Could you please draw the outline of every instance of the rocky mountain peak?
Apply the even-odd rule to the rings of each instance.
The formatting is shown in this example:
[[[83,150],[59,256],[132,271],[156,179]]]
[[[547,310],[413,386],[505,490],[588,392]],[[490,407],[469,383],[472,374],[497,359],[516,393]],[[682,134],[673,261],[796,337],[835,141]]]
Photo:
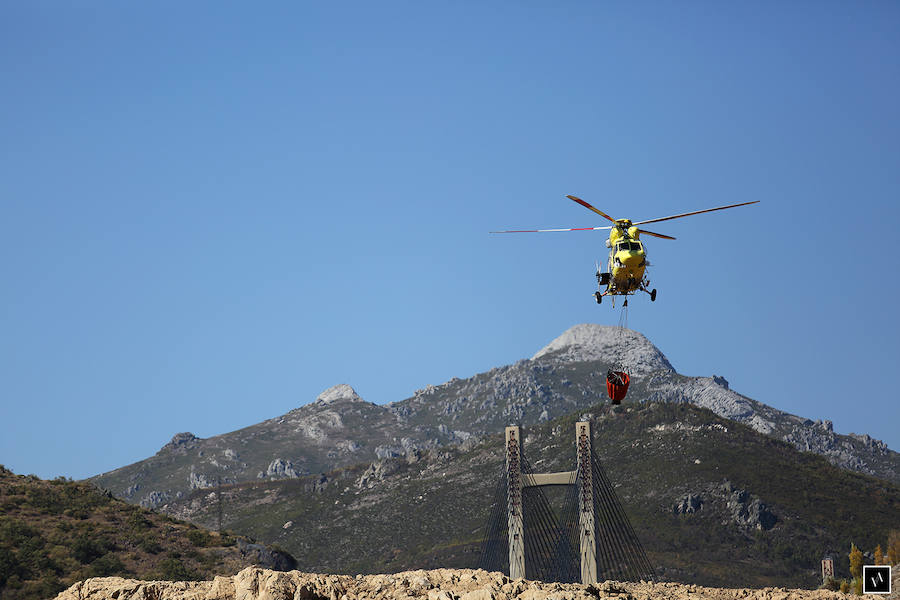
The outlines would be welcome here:
[[[354,402],[363,402],[361,398],[350,385],[344,384],[338,384],[322,392],[317,398],[316,403],[323,405],[328,405],[340,400],[348,400]]]
[[[570,328],[535,354],[531,359],[550,358],[570,362],[601,360],[611,363],[622,361],[635,372],[646,372],[660,370],[675,371],[663,353],[641,333],[630,329],[596,324],[579,324]]]

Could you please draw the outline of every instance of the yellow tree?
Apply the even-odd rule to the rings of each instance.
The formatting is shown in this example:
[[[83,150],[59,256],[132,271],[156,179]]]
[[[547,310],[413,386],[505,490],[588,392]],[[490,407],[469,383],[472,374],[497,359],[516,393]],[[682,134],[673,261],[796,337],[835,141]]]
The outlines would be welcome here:
[[[888,542],[888,549],[887,553],[889,564],[896,564],[900,563],[900,530],[892,530],[889,535]]]
[[[855,593],[860,595],[862,592],[862,576],[863,556],[861,551],[853,544],[851,544],[851,551],[849,555],[850,569],[851,576],[853,577],[852,585]]]
[[[853,544],[851,544],[851,551],[849,555],[850,567],[850,573],[853,578],[861,578],[862,574],[863,558],[862,552]]]
[[[874,556],[875,565],[881,565],[886,564],[886,558],[883,552],[880,544],[875,547]]]

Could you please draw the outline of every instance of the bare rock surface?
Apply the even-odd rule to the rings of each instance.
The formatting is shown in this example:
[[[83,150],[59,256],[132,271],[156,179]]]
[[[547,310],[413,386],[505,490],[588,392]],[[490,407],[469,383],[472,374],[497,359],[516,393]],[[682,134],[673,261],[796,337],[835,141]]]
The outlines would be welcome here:
[[[580,324],[570,328],[536,353],[531,359],[550,358],[565,361],[586,361],[601,360],[613,362],[620,361],[632,368],[634,372],[649,372],[658,370],[674,371],[672,366],[660,350],[643,335],[634,330],[596,324]]]
[[[213,581],[197,582],[141,581],[118,578],[93,578],[77,583],[59,594],[55,600],[383,600],[680,600],[844,600],[846,595],[825,590],[809,590],[778,588],[748,589],[711,588],[678,583],[633,583],[608,581],[592,585],[548,583],[524,580],[513,580],[500,573],[466,569],[419,570],[390,574],[360,576],[310,574],[297,571],[281,572],[250,567],[231,577],[218,576]]]
[[[362,402],[363,400],[351,386],[346,384],[338,384],[322,392],[317,398],[318,404],[327,405],[333,404],[337,401],[342,399],[354,402]]]

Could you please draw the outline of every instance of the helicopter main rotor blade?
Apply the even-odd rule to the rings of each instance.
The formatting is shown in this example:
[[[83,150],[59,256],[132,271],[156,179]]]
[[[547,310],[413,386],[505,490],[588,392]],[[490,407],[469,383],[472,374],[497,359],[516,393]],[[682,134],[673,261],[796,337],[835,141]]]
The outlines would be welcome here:
[[[751,201],[708,209],[686,213],[665,217],[635,222],[632,224],[637,225],[651,223],[669,220],[683,217],[698,214],[715,211],[741,206],[757,203],[761,201]]]
[[[676,238],[674,237],[649,231],[641,229],[638,230],[640,234],[648,235],[664,239],[675,240]]]
[[[616,223],[616,220],[611,217],[590,204],[575,196],[571,195],[567,195],[568,198],[576,202],[598,214],[602,216],[611,222]]]
[[[602,227],[574,228],[551,229],[529,230],[518,230],[496,231],[492,231],[488,233],[520,233],[543,232],[554,232],[577,231],[607,230],[613,228],[610,226],[604,226]]]

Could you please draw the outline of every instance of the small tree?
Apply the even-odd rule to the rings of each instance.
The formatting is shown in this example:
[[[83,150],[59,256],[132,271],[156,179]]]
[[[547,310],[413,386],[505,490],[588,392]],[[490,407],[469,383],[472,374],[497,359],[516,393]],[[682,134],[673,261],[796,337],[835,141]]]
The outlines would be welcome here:
[[[859,579],[861,581],[862,576],[863,556],[862,552],[853,544],[851,544],[851,550],[849,555],[850,569],[851,576],[855,579]]]
[[[892,565],[900,563],[900,530],[892,530],[889,535],[888,540],[888,549],[887,554],[889,562]]]
[[[828,577],[822,584],[821,589],[826,589],[832,591],[839,591],[841,586],[841,581],[838,580],[832,577]]]
[[[880,544],[875,547],[874,556],[875,565],[881,565],[886,564],[887,561]]]

